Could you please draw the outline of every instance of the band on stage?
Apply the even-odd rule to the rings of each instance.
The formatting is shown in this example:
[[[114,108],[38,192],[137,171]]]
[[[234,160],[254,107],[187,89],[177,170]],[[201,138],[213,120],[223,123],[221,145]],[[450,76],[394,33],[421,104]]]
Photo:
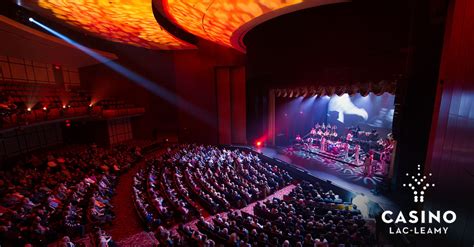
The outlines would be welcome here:
[[[304,136],[297,135],[295,139],[295,145],[307,151],[314,152],[328,156],[330,156],[350,164],[357,166],[363,166],[365,175],[370,176],[377,172],[380,174],[387,175],[394,148],[395,140],[390,132],[385,138],[381,138],[376,130],[366,131],[362,131],[359,126],[347,128],[343,131],[343,135],[339,136],[336,125],[332,125],[323,123],[322,124],[316,123],[314,127]]]

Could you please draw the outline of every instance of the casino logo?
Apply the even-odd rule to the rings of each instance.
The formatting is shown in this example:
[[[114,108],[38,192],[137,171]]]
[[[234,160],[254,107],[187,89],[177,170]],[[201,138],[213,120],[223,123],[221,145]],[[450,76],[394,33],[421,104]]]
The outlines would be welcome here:
[[[426,235],[436,235],[447,234],[450,225],[456,221],[456,212],[449,210],[443,212],[439,210],[435,211],[419,210],[413,210],[407,213],[402,211],[395,213],[389,210],[385,210],[381,215],[382,221],[387,224],[394,224],[397,226],[389,226],[389,234],[403,234]],[[423,203],[425,200],[425,193],[428,188],[434,188],[436,184],[428,182],[428,178],[432,176],[431,172],[426,176],[422,176],[421,171],[421,167],[419,164],[416,170],[418,170],[416,175],[411,176],[412,183],[403,184],[403,187],[407,187],[411,189],[413,197],[413,201],[416,203]],[[407,173],[406,176],[408,177],[411,175]],[[395,219],[392,218],[396,215]]]
[[[403,187],[407,187],[407,186],[412,189],[414,196],[414,202],[424,202],[424,196],[425,192],[430,186],[433,187],[436,185],[434,183],[430,184],[431,183],[427,183],[427,177],[425,176],[421,177],[421,167],[419,164],[417,169],[418,171],[417,176],[412,176],[411,178],[413,181],[413,183],[405,184],[403,184]],[[433,173],[429,173],[429,177],[431,177]],[[405,174],[408,178],[409,174],[409,173]]]

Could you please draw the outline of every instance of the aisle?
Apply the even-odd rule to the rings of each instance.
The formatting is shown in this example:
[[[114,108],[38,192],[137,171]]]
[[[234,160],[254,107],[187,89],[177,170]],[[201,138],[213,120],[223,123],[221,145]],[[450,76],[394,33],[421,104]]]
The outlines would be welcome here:
[[[116,217],[113,221],[111,228],[107,230],[112,236],[112,237],[116,242],[141,232],[143,232],[144,228],[141,223],[140,219],[135,211],[135,207],[133,203],[132,195],[133,191],[133,178],[139,169],[140,168],[144,167],[145,161],[143,160],[137,164],[126,173],[120,176],[119,181],[116,188],[116,195],[112,199],[111,203],[114,207],[114,212]]]

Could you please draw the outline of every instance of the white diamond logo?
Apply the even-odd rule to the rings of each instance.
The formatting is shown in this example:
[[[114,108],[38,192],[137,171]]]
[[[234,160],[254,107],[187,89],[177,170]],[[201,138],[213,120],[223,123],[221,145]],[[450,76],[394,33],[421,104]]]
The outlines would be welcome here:
[[[424,195],[426,190],[430,187],[434,187],[435,185],[436,184],[432,183],[431,184],[427,182],[427,178],[426,176],[422,176],[421,171],[421,167],[419,164],[417,168],[418,171],[416,175],[417,176],[411,176],[413,183],[403,184],[403,187],[408,187],[413,191],[414,197],[414,202],[424,202]],[[408,178],[410,175],[408,172],[406,175]],[[429,176],[432,176],[431,172],[430,174],[429,172]]]

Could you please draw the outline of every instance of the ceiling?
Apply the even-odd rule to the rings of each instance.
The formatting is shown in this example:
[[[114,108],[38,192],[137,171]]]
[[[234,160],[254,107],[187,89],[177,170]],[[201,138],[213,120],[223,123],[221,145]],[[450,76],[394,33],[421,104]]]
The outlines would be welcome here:
[[[224,46],[232,47],[245,53],[245,46],[242,41],[245,34],[251,29],[259,24],[276,17],[299,10],[319,6],[330,4],[351,1],[349,0],[156,0],[162,4],[170,19],[187,31],[197,36],[217,43]]]
[[[303,9],[335,3],[346,2],[351,0],[16,0],[17,4],[49,19],[63,22],[74,28],[108,40],[132,45],[150,49],[171,50],[194,49],[195,46],[177,38],[170,34],[159,24],[153,13],[153,4],[163,11],[165,18],[175,27],[186,32],[221,45],[234,48],[245,53],[246,47],[242,40],[246,33],[257,25],[275,17]]]
[[[171,35],[157,23],[152,11],[151,0],[97,0],[93,1],[83,0],[24,0],[22,2],[17,1],[18,4],[31,10],[46,18],[63,21],[70,26],[102,38],[113,41],[151,49],[168,50],[193,49],[194,46],[178,39]]]
[[[0,54],[2,55],[20,58],[27,57],[32,60],[49,64],[59,64],[71,67],[81,67],[99,63],[99,62],[73,46],[62,40],[46,34],[12,20],[4,16],[0,15],[0,45]],[[94,50],[95,51],[107,59],[113,60],[118,58],[115,54]],[[64,56],[64,54],[68,54],[68,56]]]

